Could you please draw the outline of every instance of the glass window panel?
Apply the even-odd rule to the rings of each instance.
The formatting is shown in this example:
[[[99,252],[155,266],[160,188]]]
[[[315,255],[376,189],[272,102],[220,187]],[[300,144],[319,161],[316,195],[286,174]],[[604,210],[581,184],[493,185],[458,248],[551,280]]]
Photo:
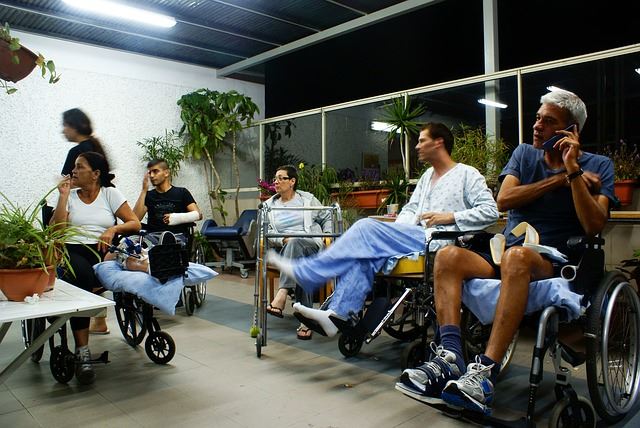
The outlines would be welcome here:
[[[525,142],[531,142],[531,129],[541,96],[547,92],[547,87],[554,86],[574,92],[584,101],[587,107],[588,118],[584,127],[581,131],[581,143],[586,150],[593,152],[603,152],[604,146],[617,142],[622,139],[631,144],[640,144],[640,122],[637,118],[640,107],[640,74],[636,71],[640,66],[640,53],[631,54],[551,69],[524,75],[522,76],[523,88]]]
[[[237,157],[241,188],[250,187],[256,187],[256,182],[259,175],[259,126],[254,126],[243,130],[238,134],[236,143],[237,151]],[[236,187],[236,182],[235,173],[233,165],[232,144],[225,144],[224,150],[216,154],[216,165],[222,181],[222,187],[227,189]]]
[[[265,138],[264,144],[265,150],[265,177],[271,178],[275,174],[277,167],[287,164],[292,164],[297,167],[300,162],[310,165],[322,165],[322,149],[321,114],[315,114],[266,124],[264,132]]]

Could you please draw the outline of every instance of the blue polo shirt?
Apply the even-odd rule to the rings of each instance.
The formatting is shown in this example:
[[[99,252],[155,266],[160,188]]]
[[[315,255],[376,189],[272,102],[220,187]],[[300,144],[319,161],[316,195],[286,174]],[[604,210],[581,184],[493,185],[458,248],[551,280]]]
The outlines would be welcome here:
[[[570,187],[563,186],[547,193],[527,206],[509,210],[507,223],[503,233],[506,238],[507,246],[521,245],[525,236],[517,238],[509,232],[522,221],[526,221],[538,231],[541,244],[555,247],[565,254],[569,254],[566,246],[567,238],[584,235],[585,231],[579,221],[574,206]],[[518,178],[521,184],[531,184],[557,174],[567,174],[564,168],[556,170],[549,168],[544,160],[544,151],[527,144],[520,144],[514,151],[509,161],[501,173],[499,178],[501,182],[507,175],[512,175]],[[613,175],[613,162],[605,156],[584,152],[577,161],[583,170],[599,174],[602,186],[599,193],[613,201],[614,196]]]

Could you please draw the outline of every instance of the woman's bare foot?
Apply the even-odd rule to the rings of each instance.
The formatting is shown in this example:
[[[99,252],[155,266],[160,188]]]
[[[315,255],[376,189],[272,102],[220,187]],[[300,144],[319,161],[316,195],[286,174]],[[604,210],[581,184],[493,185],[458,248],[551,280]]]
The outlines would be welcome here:
[[[288,293],[288,289],[280,288],[271,303],[267,307],[267,312],[277,317],[282,318],[283,316],[283,311],[285,307]]]

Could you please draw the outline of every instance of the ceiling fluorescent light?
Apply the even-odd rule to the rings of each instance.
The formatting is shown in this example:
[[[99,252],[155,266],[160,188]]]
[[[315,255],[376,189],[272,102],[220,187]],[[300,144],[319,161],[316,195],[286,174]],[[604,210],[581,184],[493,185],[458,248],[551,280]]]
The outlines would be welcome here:
[[[168,28],[172,27],[176,25],[176,20],[172,17],[152,12],[118,3],[106,0],[63,0],[63,2],[76,8],[115,18],[135,21],[145,24]]]
[[[551,92],[556,91],[565,91],[566,93],[566,90],[555,86],[548,86],[546,89]]]
[[[636,73],[640,74],[640,68],[636,68],[635,71]]]
[[[390,124],[386,122],[376,121],[372,121],[371,124],[371,129],[375,131],[391,132],[393,126]],[[400,130],[398,128],[397,133],[400,133]]]
[[[485,105],[503,109],[509,107],[506,104],[494,101],[484,99],[483,97],[482,99],[478,99],[478,103],[484,104]]]

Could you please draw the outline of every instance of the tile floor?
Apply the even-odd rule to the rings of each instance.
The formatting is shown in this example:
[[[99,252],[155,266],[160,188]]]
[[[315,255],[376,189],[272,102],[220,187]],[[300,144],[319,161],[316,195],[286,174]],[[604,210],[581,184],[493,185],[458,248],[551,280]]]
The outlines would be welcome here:
[[[316,336],[310,341],[295,340],[296,322],[288,305],[283,320],[269,317],[269,339],[261,360],[256,357],[254,342],[248,334],[252,313],[253,279],[242,280],[236,275],[223,274],[209,283],[209,294],[205,303],[192,317],[187,317],[182,309],[173,317],[159,315],[161,325],[175,340],[177,347],[176,357],[166,366],[156,365],[148,359],[142,347],[132,349],[122,339],[112,310],[109,315],[110,335],[91,337],[91,346],[94,353],[109,349],[111,364],[97,367],[97,382],[90,386],[79,386],[74,378],[68,385],[57,384],[48,369],[49,350],[38,365],[28,361],[0,387],[0,427],[12,428],[35,427],[159,427],[180,426],[201,427],[425,427],[435,428],[444,427],[471,426],[465,422],[450,418],[395,391],[393,385],[399,373],[399,355],[404,345],[384,335],[364,347],[356,358],[343,359],[334,340]],[[531,339],[525,332],[522,336],[514,361],[501,381],[496,398],[499,416],[514,417],[526,405]],[[4,366],[21,348],[19,325],[14,323],[0,348],[0,366]],[[545,423],[553,403],[552,380],[548,373],[539,395],[539,422]],[[586,394],[583,369],[575,372],[578,393]],[[640,418],[636,411],[618,426],[640,426]]]

